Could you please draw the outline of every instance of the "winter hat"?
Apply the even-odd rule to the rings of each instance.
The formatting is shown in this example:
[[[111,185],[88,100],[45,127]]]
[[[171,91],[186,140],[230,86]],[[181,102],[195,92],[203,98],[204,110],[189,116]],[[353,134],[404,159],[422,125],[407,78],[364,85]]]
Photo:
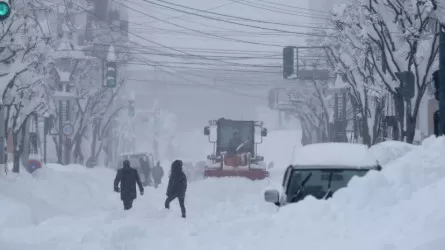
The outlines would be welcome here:
[[[183,162],[180,160],[175,160],[172,164],[172,171],[182,171]]]

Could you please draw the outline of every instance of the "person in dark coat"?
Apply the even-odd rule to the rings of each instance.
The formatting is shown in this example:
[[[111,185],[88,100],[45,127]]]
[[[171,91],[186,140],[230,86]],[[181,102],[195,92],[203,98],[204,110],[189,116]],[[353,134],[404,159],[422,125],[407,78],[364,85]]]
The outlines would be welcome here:
[[[150,165],[147,160],[143,159],[145,158],[140,158],[139,160],[142,172],[144,176],[144,186],[147,186],[151,184],[151,169]]]
[[[182,168],[184,163],[180,160],[175,160],[172,164],[171,169],[171,173],[169,179],[167,190],[167,198],[165,202],[165,208],[168,209],[170,208],[170,203],[176,198],[178,198],[179,204],[181,209],[182,217],[185,218],[186,216],[186,211],[184,201],[187,188],[187,178]]]
[[[123,202],[124,210],[128,210],[132,208],[133,201],[137,198],[136,189],[136,184],[138,185],[141,195],[145,194],[144,193],[144,189],[139,176],[137,170],[130,167],[130,163],[127,159],[123,163],[123,168],[118,170],[114,182],[114,192],[120,192],[121,199]],[[118,187],[120,182],[120,188]]]
[[[235,154],[237,153],[237,149],[243,142],[241,137],[239,133],[240,132],[234,132],[231,139],[230,140],[228,144],[228,146],[227,150],[229,154]]]
[[[152,174],[154,183],[154,187],[157,188],[159,184],[161,184],[163,176],[164,176],[164,172],[162,166],[161,166],[159,161],[157,161],[157,162],[153,169]]]

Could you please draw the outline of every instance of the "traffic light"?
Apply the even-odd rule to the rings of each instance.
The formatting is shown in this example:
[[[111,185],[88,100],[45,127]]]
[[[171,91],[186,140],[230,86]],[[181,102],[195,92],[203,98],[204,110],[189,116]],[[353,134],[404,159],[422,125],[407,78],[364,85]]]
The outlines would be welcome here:
[[[5,20],[10,16],[11,12],[11,0],[0,0],[0,21],[4,21]]]
[[[414,74],[410,71],[406,71],[402,72],[395,72],[396,77],[399,79],[400,83],[400,92],[403,97],[407,100],[411,100],[414,97],[415,93],[415,78]]]
[[[294,62],[295,54],[295,48],[292,46],[288,46],[283,49],[283,78],[286,79],[295,74],[295,60]]]
[[[106,87],[111,88],[115,88],[117,84],[116,83],[116,79],[117,75],[116,70],[117,72],[117,67],[116,62],[109,61],[111,62],[107,62],[106,82]]]
[[[432,74],[434,85],[434,95],[437,101],[438,99],[439,101],[439,89],[440,85],[439,70],[437,70]]]

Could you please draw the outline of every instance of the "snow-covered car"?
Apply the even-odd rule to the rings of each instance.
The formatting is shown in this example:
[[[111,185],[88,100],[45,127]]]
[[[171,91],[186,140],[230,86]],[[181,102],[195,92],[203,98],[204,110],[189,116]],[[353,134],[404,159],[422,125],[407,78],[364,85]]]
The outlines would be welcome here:
[[[274,190],[266,190],[264,194],[265,200],[278,206],[282,206],[286,204],[299,202],[308,196],[312,196],[318,199],[326,199],[331,198],[336,191],[347,186],[350,180],[354,177],[361,177],[365,175],[370,171],[375,170],[380,171],[381,167],[376,159],[366,145],[346,143],[319,143],[305,146],[296,151],[293,162],[286,170],[282,182],[282,191]]]

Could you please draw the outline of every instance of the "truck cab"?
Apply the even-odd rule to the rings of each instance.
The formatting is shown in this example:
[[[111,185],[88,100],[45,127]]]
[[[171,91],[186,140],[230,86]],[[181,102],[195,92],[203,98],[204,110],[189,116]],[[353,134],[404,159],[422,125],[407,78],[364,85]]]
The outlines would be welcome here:
[[[365,145],[345,143],[322,143],[308,145],[301,148],[294,157],[294,162],[286,168],[282,182],[282,188],[281,192],[277,190],[266,190],[264,194],[265,200],[279,206],[299,202],[308,196],[312,196],[317,199],[330,199],[340,188],[346,188],[351,179],[355,177],[359,178],[364,176],[370,171],[380,171],[381,167],[378,162]]]
[[[263,122],[257,121],[239,120],[235,120],[220,118],[221,119],[209,121],[209,126],[204,127],[204,135],[208,136],[209,142],[213,144],[213,150],[212,154],[207,156],[208,163],[205,168],[204,173],[204,177],[245,177],[252,180],[260,180],[268,177],[268,172],[263,157],[257,154],[257,145],[262,143],[262,139],[267,136],[267,129],[263,127]],[[214,132],[210,133],[213,127]],[[213,135],[213,140],[211,135]]]

